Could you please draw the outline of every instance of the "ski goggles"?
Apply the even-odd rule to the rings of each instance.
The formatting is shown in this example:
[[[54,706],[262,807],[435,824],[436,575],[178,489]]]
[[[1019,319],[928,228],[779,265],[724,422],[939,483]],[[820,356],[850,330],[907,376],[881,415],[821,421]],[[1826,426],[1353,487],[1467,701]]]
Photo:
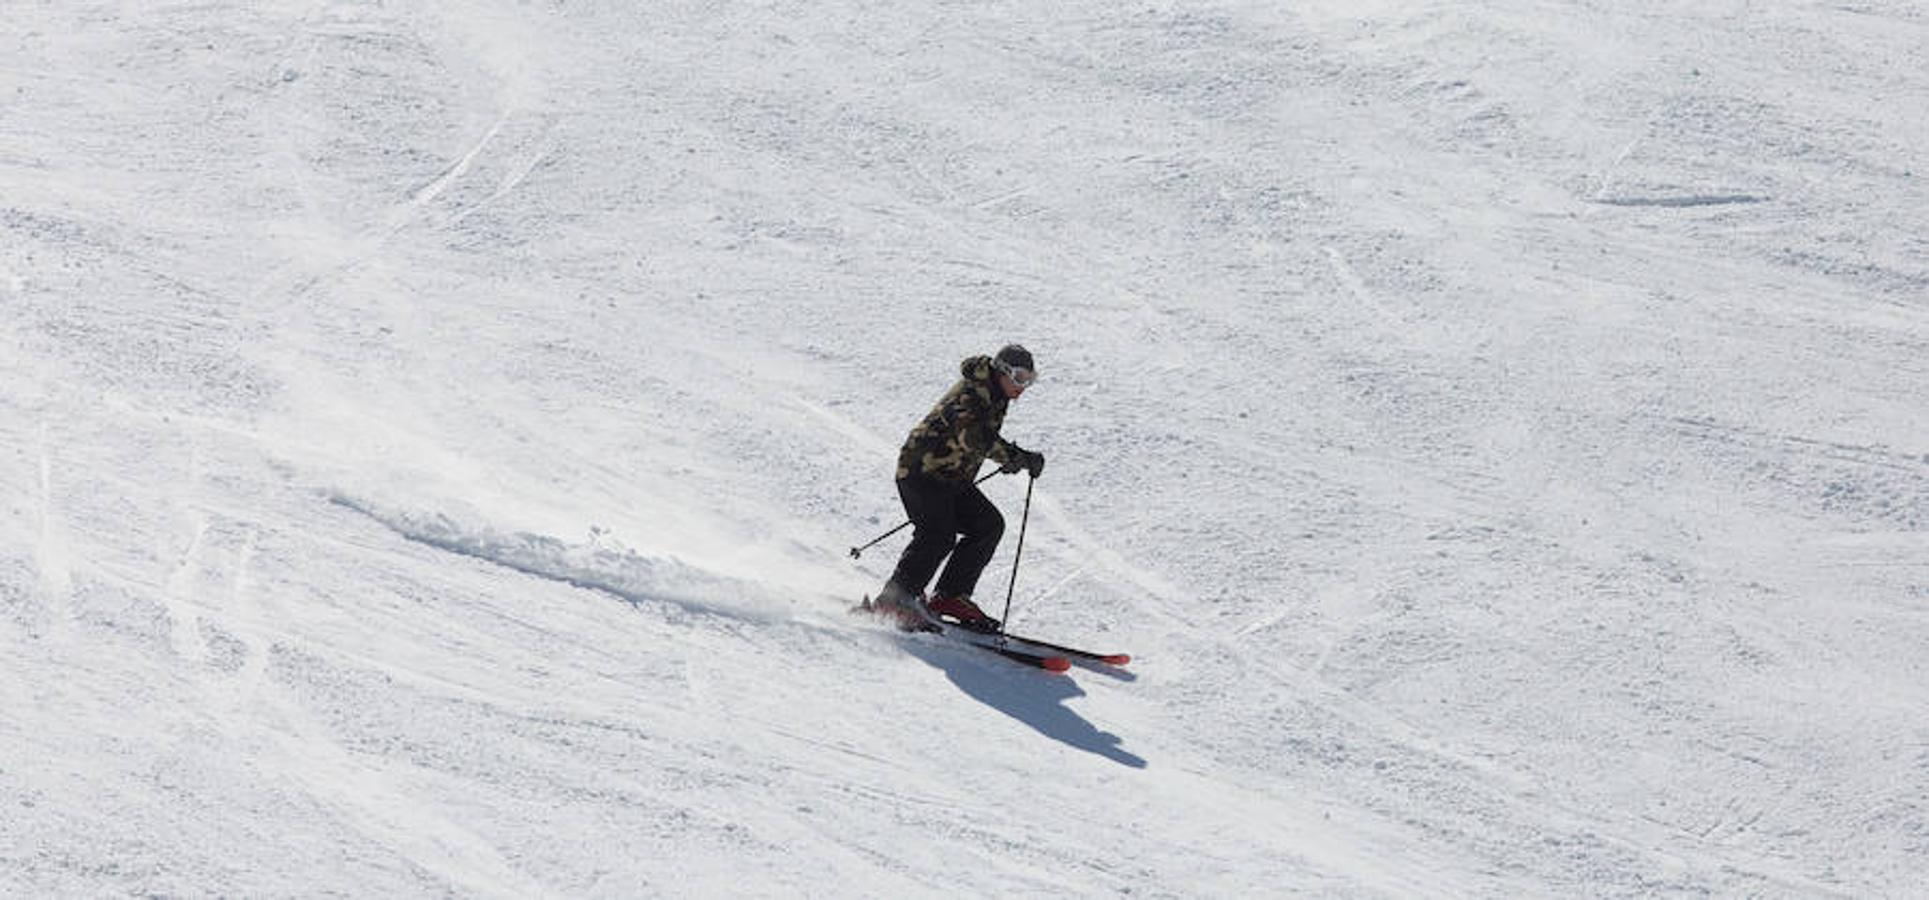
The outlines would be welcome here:
[[[1018,367],[1002,362],[994,362],[995,369],[1007,376],[1020,388],[1028,388],[1036,381],[1036,375],[1034,371],[1028,368]]]

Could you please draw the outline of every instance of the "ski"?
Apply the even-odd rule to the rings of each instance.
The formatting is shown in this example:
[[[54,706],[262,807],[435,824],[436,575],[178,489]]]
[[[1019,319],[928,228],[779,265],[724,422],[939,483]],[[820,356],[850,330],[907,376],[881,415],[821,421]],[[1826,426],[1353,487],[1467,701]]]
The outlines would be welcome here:
[[[1008,640],[1044,650],[1056,654],[1078,659],[1101,663],[1112,666],[1124,666],[1130,663],[1131,655],[1123,653],[1103,653],[1079,649],[1023,636],[1006,634]]]
[[[1014,645],[1005,636],[974,631],[959,626],[927,621],[914,628],[899,628],[907,633],[928,633],[947,638],[956,643],[972,646],[992,652],[1014,662],[1056,673],[1068,671],[1073,663],[1068,656],[1046,650],[1041,652]],[[867,596],[862,602],[850,609],[851,614],[876,615]]]
[[[1040,652],[1015,645],[1004,636],[971,631],[963,628],[939,625],[936,632],[955,641],[988,650],[1016,662],[1052,672],[1066,672],[1072,667],[1071,659],[1066,656],[1049,652]]]

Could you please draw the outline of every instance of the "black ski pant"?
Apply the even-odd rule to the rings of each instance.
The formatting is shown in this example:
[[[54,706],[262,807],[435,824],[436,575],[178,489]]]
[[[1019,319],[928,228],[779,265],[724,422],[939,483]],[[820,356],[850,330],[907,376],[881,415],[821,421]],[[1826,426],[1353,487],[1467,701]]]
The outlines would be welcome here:
[[[913,476],[896,481],[900,497],[914,528],[913,538],[901,556],[892,580],[915,596],[922,592],[942,563],[945,568],[933,596],[969,596],[993,554],[1005,528],[1002,515],[976,486],[968,482],[960,484]]]

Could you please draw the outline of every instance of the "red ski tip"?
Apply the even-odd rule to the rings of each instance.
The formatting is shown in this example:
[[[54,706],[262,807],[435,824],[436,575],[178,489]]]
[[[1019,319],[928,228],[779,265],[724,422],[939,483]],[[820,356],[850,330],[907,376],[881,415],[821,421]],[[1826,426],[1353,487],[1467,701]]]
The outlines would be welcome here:
[[[1063,672],[1067,671],[1072,667],[1072,663],[1068,658],[1062,657],[1049,657],[1042,660],[1041,667],[1047,671],[1056,672]]]
[[[1129,654],[1114,654],[1100,657],[1100,661],[1110,665],[1121,666],[1129,664],[1132,658]]]

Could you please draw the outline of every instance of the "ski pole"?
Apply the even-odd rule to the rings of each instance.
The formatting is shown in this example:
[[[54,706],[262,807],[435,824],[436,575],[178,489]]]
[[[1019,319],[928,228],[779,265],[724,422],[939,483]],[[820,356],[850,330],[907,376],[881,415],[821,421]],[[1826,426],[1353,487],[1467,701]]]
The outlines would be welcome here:
[[[861,546],[851,548],[849,552],[852,559],[861,559],[861,553],[878,544],[913,524],[911,521],[906,521],[869,542]],[[1002,469],[993,471],[977,479],[973,485],[980,484],[1001,473]]]
[[[1036,478],[1034,477],[1028,480],[1026,496],[1018,541],[1016,547],[1012,573],[1004,611],[999,624],[1000,633],[1004,633],[1004,623],[1008,621],[1019,563],[1022,559],[1022,553],[1028,520],[1033,488]]]

